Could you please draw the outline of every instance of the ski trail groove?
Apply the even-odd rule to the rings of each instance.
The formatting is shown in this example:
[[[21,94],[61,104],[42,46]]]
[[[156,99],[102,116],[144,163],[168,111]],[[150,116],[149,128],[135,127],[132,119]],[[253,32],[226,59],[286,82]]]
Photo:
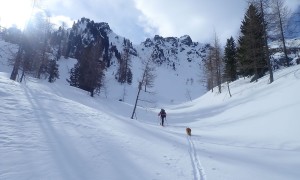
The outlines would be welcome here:
[[[195,146],[191,138],[192,137],[187,136],[187,138],[189,146],[189,152],[192,164],[193,170],[194,180],[206,180],[204,171],[199,159],[198,158],[197,152],[196,151]]]
[[[300,79],[300,69],[297,69],[294,73],[294,75],[296,79]]]
[[[296,79],[297,78],[298,79],[299,78],[297,74],[297,70],[298,72],[300,69],[300,68],[293,70],[282,75],[278,75],[280,76],[276,78],[277,80],[288,76],[289,75],[293,73]]]

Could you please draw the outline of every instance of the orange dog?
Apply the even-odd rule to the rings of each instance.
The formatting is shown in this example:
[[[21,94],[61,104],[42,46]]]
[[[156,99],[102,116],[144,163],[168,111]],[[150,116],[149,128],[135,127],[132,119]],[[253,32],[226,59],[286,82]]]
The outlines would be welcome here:
[[[191,128],[187,127],[186,130],[187,135],[191,136]]]

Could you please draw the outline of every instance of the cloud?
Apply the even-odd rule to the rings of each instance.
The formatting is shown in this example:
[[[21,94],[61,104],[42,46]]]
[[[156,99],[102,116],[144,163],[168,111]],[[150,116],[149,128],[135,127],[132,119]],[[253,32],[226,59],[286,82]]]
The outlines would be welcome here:
[[[70,17],[64,16],[53,16],[55,17],[51,17],[51,23],[52,23],[57,27],[62,26],[64,22],[65,27],[66,26],[67,27],[72,27],[73,21]]]
[[[141,20],[141,12],[135,8],[133,1],[129,0],[109,0],[111,1],[103,0],[84,0],[86,1],[78,0],[66,0],[62,1],[54,0],[49,0],[44,4],[47,8],[52,14],[54,16],[61,16],[70,17],[74,22],[83,17],[88,18],[97,22],[107,22],[110,26],[113,31],[119,35],[123,36],[127,38],[136,43],[140,43],[144,40],[145,36],[149,36],[149,33],[144,29],[144,25]],[[148,28],[151,29],[151,27]]]
[[[300,1],[298,0],[287,0],[286,3],[286,5],[290,8],[291,8],[292,11],[296,10],[298,6],[299,8],[300,4]]]
[[[50,11],[53,16],[59,16],[70,17],[71,20],[76,21],[82,17],[89,18],[97,22],[107,22],[113,31],[119,35],[128,38],[136,44],[142,42],[148,37],[152,38],[156,34],[166,37],[174,36],[179,37],[185,35],[190,35],[193,41],[204,42],[211,42],[215,31],[223,44],[229,36],[237,37],[239,32],[240,25],[246,11],[247,5],[245,0],[220,0],[131,0],[79,0],[46,0],[44,3],[46,8]],[[300,4],[299,0],[287,0],[287,4],[291,7],[295,7]]]
[[[212,40],[214,29],[222,38],[228,38],[237,34],[237,30],[244,14],[246,3],[242,1],[231,0],[227,0],[225,4],[220,0],[218,4],[216,1],[194,0],[163,0],[165,1],[157,0],[135,0],[136,8],[142,12],[144,17],[148,22],[147,24],[158,29],[158,34],[165,36],[175,36],[179,37],[187,34],[191,36],[193,40],[204,42]],[[221,2],[223,6],[220,6]]]

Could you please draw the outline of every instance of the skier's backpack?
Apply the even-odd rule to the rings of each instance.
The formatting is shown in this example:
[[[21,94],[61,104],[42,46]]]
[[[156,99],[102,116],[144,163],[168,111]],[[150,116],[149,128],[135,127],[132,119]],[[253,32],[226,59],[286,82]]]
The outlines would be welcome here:
[[[166,116],[166,113],[164,109],[161,109],[161,114],[162,116]]]

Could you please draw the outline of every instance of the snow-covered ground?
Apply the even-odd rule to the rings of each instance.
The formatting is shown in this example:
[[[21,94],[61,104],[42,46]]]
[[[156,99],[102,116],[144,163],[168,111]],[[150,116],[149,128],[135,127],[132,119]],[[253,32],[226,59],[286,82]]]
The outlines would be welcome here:
[[[113,98],[107,98],[103,96],[91,98],[86,92],[69,86],[65,81],[70,63],[65,60],[60,62],[61,79],[52,85],[46,81],[27,77],[22,84],[9,79],[10,68],[8,68],[2,60],[0,70],[0,180],[93,180],[97,179],[114,180],[171,180],[254,180],[298,180],[300,176],[300,123],[299,119],[300,101],[299,93],[300,85],[300,66],[295,66],[275,72],[275,81],[269,85],[267,76],[254,83],[249,83],[250,79],[241,79],[229,85],[233,96],[230,98],[225,85],[222,93],[209,92],[190,103],[163,105],[167,112],[167,125],[163,127],[159,126],[157,113],[159,109],[153,108],[137,108],[137,119],[130,119],[133,106],[130,98],[134,98],[135,91],[129,89],[127,94],[132,94],[126,102],[121,102]],[[185,127],[192,127],[192,136],[188,137],[185,132]],[[175,95],[176,88],[169,92],[169,98]]]

